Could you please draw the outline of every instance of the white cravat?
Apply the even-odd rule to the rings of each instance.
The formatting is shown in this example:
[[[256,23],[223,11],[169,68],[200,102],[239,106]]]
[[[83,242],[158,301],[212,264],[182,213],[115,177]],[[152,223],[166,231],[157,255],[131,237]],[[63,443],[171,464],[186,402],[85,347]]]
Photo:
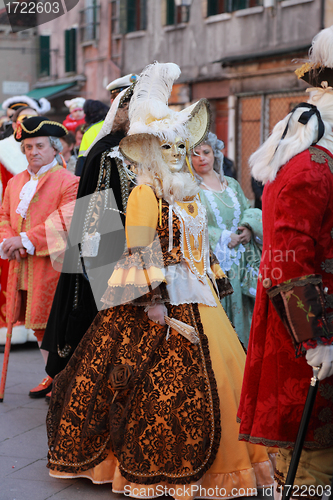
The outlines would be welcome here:
[[[22,218],[26,218],[27,211],[31,201],[36,191],[39,180],[41,176],[57,164],[57,160],[55,158],[51,163],[40,168],[36,174],[30,170],[29,165],[27,169],[30,175],[30,179],[22,188],[19,197],[21,201],[19,203],[15,212],[22,216]]]
[[[32,172],[28,165],[27,169],[30,175],[30,179],[22,188],[19,197],[21,201],[19,203],[17,207],[16,212],[24,218],[26,217],[27,211],[31,201],[36,191],[39,179],[41,175],[45,173],[57,164],[57,160],[55,158],[51,163],[40,168],[36,174]],[[33,255],[35,251],[35,247],[31,242],[25,232],[21,232],[20,234],[23,246],[26,248],[28,254]],[[0,256],[3,260],[8,258],[2,250],[2,246],[5,238],[0,245]]]

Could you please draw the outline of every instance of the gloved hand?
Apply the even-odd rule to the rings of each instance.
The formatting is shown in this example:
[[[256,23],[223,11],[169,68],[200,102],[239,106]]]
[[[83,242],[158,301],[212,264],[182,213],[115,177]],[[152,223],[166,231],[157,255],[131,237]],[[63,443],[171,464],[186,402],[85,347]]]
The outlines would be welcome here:
[[[306,357],[307,363],[311,366],[318,366],[322,365],[318,375],[318,379],[322,380],[329,376],[333,375],[333,345],[326,346],[324,345],[319,345],[313,349],[307,350],[305,357]]]
[[[154,305],[146,307],[149,319],[154,322],[163,326],[165,325],[164,315],[165,316],[169,315],[167,309],[164,304],[159,303]]]

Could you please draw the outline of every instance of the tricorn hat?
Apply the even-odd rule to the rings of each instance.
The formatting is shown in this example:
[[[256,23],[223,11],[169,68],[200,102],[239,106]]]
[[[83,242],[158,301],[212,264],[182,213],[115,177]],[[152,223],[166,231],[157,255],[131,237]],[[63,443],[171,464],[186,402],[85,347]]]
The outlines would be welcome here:
[[[295,72],[299,79],[302,79],[314,87],[333,87],[333,26],[332,26],[320,31],[313,39],[311,47],[309,51],[309,59],[299,68]]]
[[[207,99],[202,99],[179,112],[172,109],[168,106],[168,100],[170,96],[173,83],[180,75],[180,68],[175,63],[163,63],[154,62],[143,70],[135,87],[129,107],[130,128],[126,137],[121,141],[119,146],[122,153],[130,162],[141,163],[144,156],[141,143],[154,136],[162,140],[173,142],[177,136],[187,141],[187,150],[191,149],[201,142],[209,129],[210,123],[209,105]]]
[[[65,126],[57,122],[49,120],[47,117],[41,116],[36,116],[25,119],[23,122],[19,123],[14,133],[15,140],[19,142],[25,139],[30,138],[44,136],[48,136],[61,137],[65,136],[68,132]]]

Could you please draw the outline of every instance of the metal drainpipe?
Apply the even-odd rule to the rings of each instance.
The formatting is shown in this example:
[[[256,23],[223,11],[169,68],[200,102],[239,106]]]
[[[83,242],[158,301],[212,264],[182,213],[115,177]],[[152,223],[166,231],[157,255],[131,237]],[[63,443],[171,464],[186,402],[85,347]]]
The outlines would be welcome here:
[[[320,30],[324,29],[325,27],[325,0],[321,0],[320,17]]]
[[[235,164],[236,156],[236,147],[235,126],[236,104],[236,96],[231,94],[228,98],[228,156]]]

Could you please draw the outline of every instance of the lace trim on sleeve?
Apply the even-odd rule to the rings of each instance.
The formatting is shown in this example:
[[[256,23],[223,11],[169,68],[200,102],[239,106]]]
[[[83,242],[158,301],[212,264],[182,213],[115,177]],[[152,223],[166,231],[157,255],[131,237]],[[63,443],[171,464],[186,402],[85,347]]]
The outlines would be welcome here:
[[[230,270],[233,264],[238,265],[241,257],[241,254],[245,252],[245,247],[241,244],[234,248],[229,249],[228,245],[231,240],[231,234],[236,232],[240,223],[241,207],[236,195],[230,187],[227,187],[225,191],[230,197],[234,205],[234,216],[230,230],[227,229],[226,224],[224,224],[213,193],[209,191],[205,191],[205,195],[210,205],[215,217],[218,226],[222,232],[219,240],[214,250],[215,255],[219,261],[220,265],[224,272],[226,272]]]

